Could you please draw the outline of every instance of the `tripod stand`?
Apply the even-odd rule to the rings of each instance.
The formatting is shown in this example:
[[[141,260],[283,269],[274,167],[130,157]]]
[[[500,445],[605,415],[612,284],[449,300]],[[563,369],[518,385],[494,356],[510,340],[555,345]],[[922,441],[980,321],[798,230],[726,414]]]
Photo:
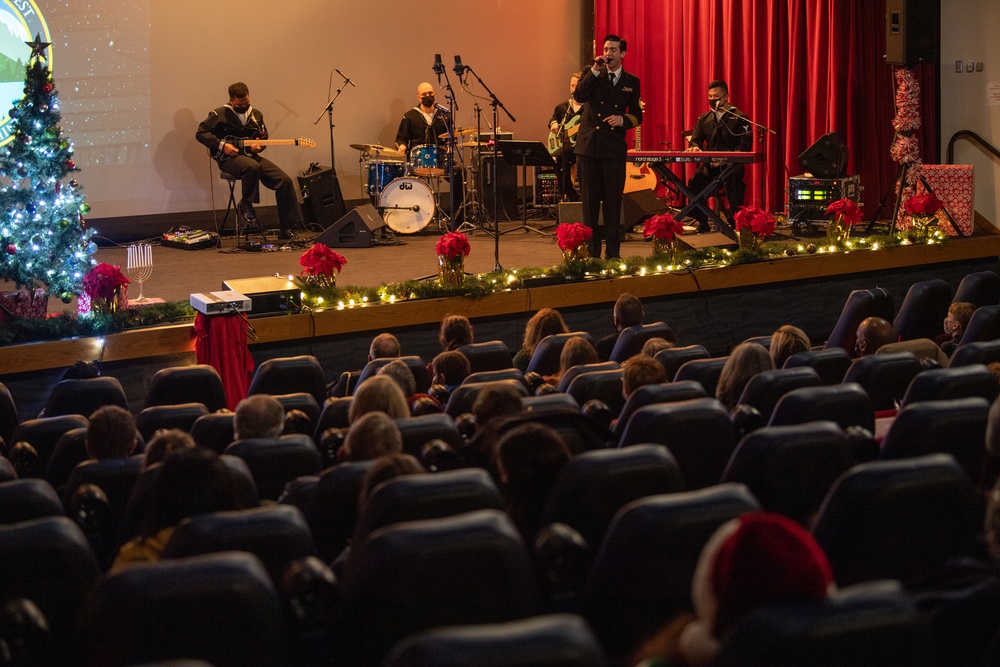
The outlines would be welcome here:
[[[516,231],[531,231],[547,237],[547,232],[527,225],[527,166],[554,166],[554,161],[544,144],[538,141],[525,141],[501,140],[496,143],[504,158],[508,163],[516,165],[520,164],[522,168],[522,180],[524,184],[522,191],[522,225],[509,230],[504,230],[504,234]]]

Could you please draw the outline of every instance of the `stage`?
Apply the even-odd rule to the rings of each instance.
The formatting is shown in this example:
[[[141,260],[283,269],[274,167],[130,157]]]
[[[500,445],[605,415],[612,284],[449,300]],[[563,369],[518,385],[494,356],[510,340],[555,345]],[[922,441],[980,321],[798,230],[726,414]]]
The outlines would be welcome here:
[[[596,338],[612,333],[611,304],[625,291],[643,299],[647,321],[665,320],[676,330],[680,344],[700,343],[719,355],[747,337],[769,333],[786,322],[802,327],[817,344],[831,330],[846,296],[853,289],[881,286],[890,290],[898,307],[911,283],[940,276],[955,288],[967,272],[988,269],[999,271],[1000,235],[983,234],[969,238],[949,238],[944,244],[900,247],[875,251],[803,255],[751,264],[647,275],[589,279],[560,285],[500,292],[482,299],[454,298],[404,301],[393,304],[363,304],[304,313],[251,318],[258,339],[250,348],[257,363],[272,357],[312,353],[319,358],[331,382],[343,371],[362,367],[372,335],[390,330],[400,338],[404,354],[417,354],[429,360],[437,353],[436,328],[443,314],[460,312],[474,321],[477,341],[502,339],[513,352],[519,347],[527,319],[541,307],[559,308],[572,330],[586,330]],[[107,374],[120,378],[134,410],[140,410],[148,381],[159,368],[194,363],[194,338],[192,322],[134,330],[101,338],[84,338],[0,348],[0,379],[13,393],[22,420],[35,415],[64,368],[79,360],[101,359]],[[220,249],[191,251],[154,247],[152,276],[143,287],[144,295],[169,301],[186,300],[191,292],[216,291],[229,279],[299,274],[298,258],[306,245],[265,252],[234,252],[235,240],[228,236]],[[398,237],[404,244],[336,249],[348,259],[338,285],[374,286],[437,273],[435,246],[438,229]],[[554,266],[562,259],[554,238],[520,230],[500,235],[499,260],[503,268]],[[481,231],[469,231],[471,252],[465,267],[471,273],[486,273],[495,267],[494,238]],[[632,233],[622,247],[623,256],[649,256],[651,245]],[[124,247],[99,249],[97,261],[125,264]],[[517,223],[501,223],[501,230],[516,229]],[[138,295],[138,285],[132,284],[129,295]],[[544,220],[531,220],[533,227],[547,224]]]

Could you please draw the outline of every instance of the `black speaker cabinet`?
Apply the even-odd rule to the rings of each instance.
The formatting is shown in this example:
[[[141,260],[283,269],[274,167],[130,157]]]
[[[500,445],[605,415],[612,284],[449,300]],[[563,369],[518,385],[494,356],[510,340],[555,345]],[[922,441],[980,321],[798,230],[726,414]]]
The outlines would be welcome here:
[[[332,176],[332,169],[320,167],[319,170],[301,174],[298,178],[299,184],[303,197],[304,214],[324,228],[329,227],[332,223],[345,215],[346,210],[337,178]]]
[[[313,243],[322,243],[330,247],[369,247],[374,245],[375,233],[385,225],[383,218],[379,215],[374,206],[370,204],[365,204],[350,211],[313,239]]]
[[[798,156],[798,161],[805,170],[817,178],[840,178],[846,176],[849,151],[846,145],[839,135],[835,133],[829,133],[818,140]]]
[[[651,216],[669,211],[669,206],[657,197],[654,190],[648,189],[623,194],[622,206],[622,223],[626,230],[642,223]]]
[[[504,160],[502,155],[484,152],[481,156],[480,171],[482,176],[483,202],[488,216],[493,217],[494,187],[494,174],[496,174],[498,203],[497,210],[497,217],[501,220],[518,220],[517,178],[516,167]]]
[[[886,0],[886,44],[885,63],[897,65],[913,65],[938,62],[940,55],[940,0]]]

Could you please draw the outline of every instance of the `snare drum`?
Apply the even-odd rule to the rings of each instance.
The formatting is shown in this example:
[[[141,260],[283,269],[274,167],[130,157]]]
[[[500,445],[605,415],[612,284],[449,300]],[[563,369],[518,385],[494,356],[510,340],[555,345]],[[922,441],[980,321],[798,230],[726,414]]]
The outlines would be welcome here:
[[[366,194],[376,202],[381,193],[388,184],[395,179],[404,176],[405,164],[400,161],[373,160],[366,163],[367,175],[367,181]]]
[[[411,177],[403,177],[390,182],[381,193],[379,205],[385,224],[398,233],[414,233],[424,228],[430,221],[434,214],[436,206],[432,190],[423,180]]]
[[[432,176],[442,176],[445,172],[443,165],[444,152],[438,146],[429,144],[424,144],[413,147],[409,153],[409,161],[411,172],[416,175],[425,177]]]

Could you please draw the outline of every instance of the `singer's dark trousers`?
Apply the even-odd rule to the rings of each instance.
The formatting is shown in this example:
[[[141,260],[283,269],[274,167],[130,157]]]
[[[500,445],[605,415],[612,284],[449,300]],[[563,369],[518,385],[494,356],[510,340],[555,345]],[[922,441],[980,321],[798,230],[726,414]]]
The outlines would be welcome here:
[[[599,159],[577,154],[577,166],[583,206],[584,224],[591,228],[594,232],[589,244],[590,257],[599,258],[601,254],[602,230],[598,223],[603,203],[603,238],[605,245],[605,259],[620,258],[621,229],[620,216],[625,180],[625,161],[617,159]]]
[[[254,156],[239,155],[219,163],[220,171],[233,175],[241,179],[242,189],[242,199],[255,203],[259,203],[259,185],[262,184],[266,187],[275,191],[280,226],[282,230],[303,226],[303,217],[294,182],[285,172],[272,162],[258,155]]]

